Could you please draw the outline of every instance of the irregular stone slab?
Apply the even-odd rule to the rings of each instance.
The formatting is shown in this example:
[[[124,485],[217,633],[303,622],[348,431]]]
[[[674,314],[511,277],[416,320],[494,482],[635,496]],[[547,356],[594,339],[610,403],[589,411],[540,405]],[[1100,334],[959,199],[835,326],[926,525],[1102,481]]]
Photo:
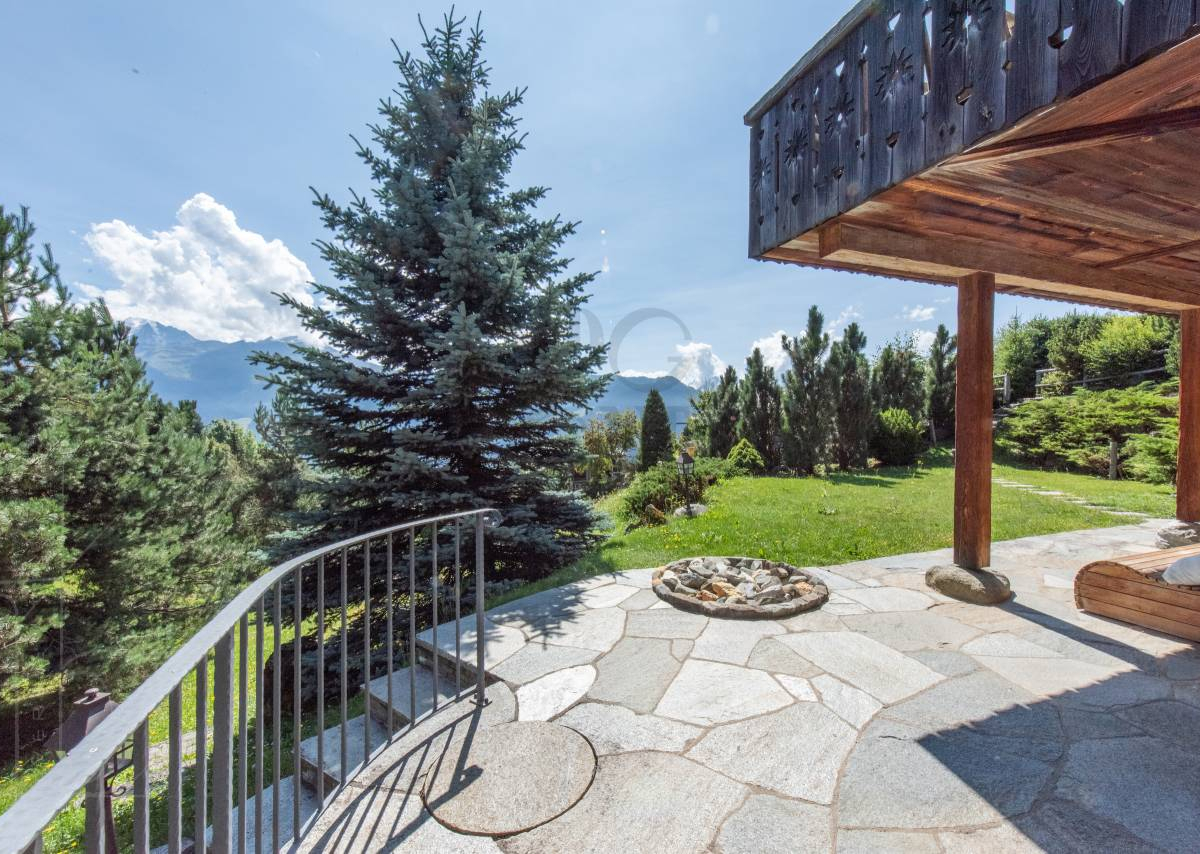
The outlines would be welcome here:
[[[886,703],[893,703],[942,681],[943,677],[922,664],[870,638],[851,632],[813,632],[781,636],[778,640],[817,666]]]
[[[804,678],[813,676],[821,672],[819,668],[803,659],[790,649],[772,638],[766,638],[757,644],[746,665],[752,668]]]
[[[596,670],[588,664],[551,673],[517,689],[518,721],[547,721],[566,709],[580,699],[591,686],[596,677]]]
[[[825,707],[815,703],[797,703],[782,711],[721,727],[707,734],[687,755],[711,768],[746,783],[771,789],[784,795],[824,804],[831,803],[837,780],[838,770],[855,741],[857,732]]]
[[[1030,623],[1009,609],[975,605],[961,602],[936,604],[929,612],[948,617],[969,626],[977,628],[984,632],[1003,631],[1014,631],[1027,627]]]
[[[837,631],[845,628],[837,615],[829,612],[829,604],[820,609],[802,613],[793,617],[777,621],[789,632],[816,631]],[[856,605],[850,605],[861,613],[863,609]],[[850,604],[848,599],[845,604]]]
[[[971,657],[956,651],[936,649],[918,650],[910,653],[910,657],[914,658],[937,672],[950,677],[965,675],[978,669],[978,664]]]
[[[1074,741],[1088,739],[1125,737],[1144,735],[1143,731],[1106,710],[1091,710],[1058,703],[1064,732],[1068,740]]]
[[[874,588],[865,587],[856,589],[846,589],[839,591],[841,595],[864,606],[874,612],[895,612],[922,611],[932,606],[935,602],[923,593],[899,587],[882,587]]]
[[[1042,854],[1049,849],[1043,849],[1012,824],[1005,823],[994,827],[976,830],[940,833],[938,836],[945,854]]]
[[[1031,744],[1026,740],[989,736],[968,726],[935,733],[877,717],[867,728],[843,770],[839,799],[839,823],[847,827],[923,829],[966,827],[989,823],[1028,810],[1053,772],[1053,760],[1046,757],[1044,745]]]
[[[1121,718],[1150,734],[1165,740],[1175,742],[1195,755],[1200,756],[1200,710],[1188,704],[1172,700],[1149,703],[1124,710],[1118,713]]]
[[[1196,771],[1196,755],[1180,749],[1178,744],[1151,737],[1088,740],[1070,746],[1056,789],[1058,797],[1079,803],[1095,814],[1120,825],[1142,839],[1166,851],[1195,851],[1197,836],[1197,818],[1200,814],[1200,775]]]
[[[586,608],[597,609],[615,607],[639,592],[639,587],[614,583],[586,591],[579,596],[580,601]]]
[[[697,638],[708,623],[708,618],[702,616],[681,611],[664,602],[662,610],[656,606],[646,610],[630,613],[626,632],[629,636],[693,639]]]
[[[637,593],[625,599],[620,603],[619,607],[628,611],[649,609],[648,608],[661,601],[653,591],[649,589],[639,589]]]
[[[842,622],[846,628],[865,635],[904,653],[929,648],[955,648],[979,635],[979,630],[965,625],[949,618],[925,611],[842,616]]]
[[[686,659],[690,654],[694,646],[694,642],[690,640],[679,639],[671,640],[671,653],[677,660],[682,661]]]
[[[494,623],[527,630],[548,618],[557,618],[587,610],[581,598],[591,585],[576,583],[545,590],[498,606],[488,611],[486,617]]]
[[[983,570],[969,570],[953,565],[934,567],[927,571],[926,584],[933,589],[952,598],[979,605],[990,605],[1002,603],[1011,597],[1011,584],[1005,576]]]
[[[716,662],[690,659],[684,663],[656,708],[656,714],[704,726],[737,720],[775,710],[793,702],[792,698],[768,673]]]
[[[590,663],[600,655],[598,651],[572,647],[560,646],[552,644],[531,642],[502,662],[491,671],[493,675],[508,682],[520,685],[531,682],[553,672],[567,668]]]
[[[1059,653],[1005,632],[999,632],[983,636],[969,642],[961,648],[962,652],[973,655],[1004,657],[1045,658],[1061,658]]]
[[[837,839],[837,854],[913,854],[937,854],[941,851],[935,835],[906,832],[892,832],[868,830],[840,830]]]
[[[836,571],[837,568],[803,567],[804,572],[811,574],[826,584],[831,591],[855,588],[862,586],[859,582],[845,576]]]
[[[1135,672],[1126,665],[1120,670],[1068,659],[1024,658],[1003,658],[975,656],[980,663],[1030,692],[1043,697],[1061,697],[1063,701],[1076,705],[1103,706],[1130,704],[1168,698],[1170,694],[1170,684],[1167,680]]]
[[[567,711],[556,722],[576,730],[589,739],[599,756],[646,750],[680,752],[703,733],[702,729],[680,722],[651,715],[639,715],[624,707],[597,703],[583,703]]]
[[[1160,850],[1134,835],[1120,824],[1092,813],[1078,803],[1052,798],[1039,804],[1031,814],[1015,819],[1014,825],[1027,839],[1025,844],[1036,843],[1035,849],[1011,848],[1006,850],[1066,851],[1077,852],[1120,852],[1124,854],[1157,854]]]
[[[766,637],[784,633],[784,628],[776,622],[766,620],[758,621],[739,621],[712,619],[696,640],[690,655],[694,658],[706,659],[741,665],[745,665],[758,642]]]
[[[526,642],[524,634],[518,629],[498,624],[485,619],[484,624],[485,670],[490,670],[525,646]],[[474,619],[461,621],[460,654],[465,664],[473,670],[476,659],[476,635]],[[439,626],[437,637],[437,647],[441,655],[453,661],[456,649],[454,624]],[[432,651],[434,647],[433,640],[434,631],[432,627],[417,635],[417,643],[425,649]]]
[[[799,701],[810,702],[816,702],[818,698],[808,680],[803,678],[787,675],[777,674],[775,677],[784,688],[794,697]]]
[[[706,852],[723,818],[744,798],[746,788],[696,763],[669,753],[647,752],[601,757],[594,783],[580,802],[557,820],[502,842],[507,854],[547,854],[554,851],[575,854],[612,854],[616,852]]]
[[[607,574],[606,577],[610,578],[616,583],[625,584],[640,588],[648,589],[651,585],[652,577],[657,568],[645,568],[626,570]]]
[[[645,713],[652,712],[680,669],[680,663],[670,650],[674,642],[666,639],[626,637],[596,664],[598,675],[588,694],[591,699],[620,704],[636,712]]]
[[[1195,680],[1200,679],[1200,655],[1193,653],[1177,653],[1166,658],[1163,663],[1164,675],[1173,680]]]
[[[1048,573],[1044,573],[1042,577],[1042,584],[1047,587],[1068,590],[1073,589],[1074,583],[1072,578],[1065,578],[1058,575]]]
[[[584,611],[558,619],[550,618],[538,624],[530,633],[530,641],[577,647],[606,653],[621,637],[624,631],[626,612],[616,607]]]
[[[882,712],[883,716],[929,732],[934,732],[969,727],[985,734],[1058,743],[1062,737],[1059,715],[1052,704],[1038,701],[1035,696],[989,671],[982,670],[966,676],[946,681],[918,696],[892,706]]]
[[[542,825],[572,808],[590,787],[596,768],[596,757],[585,737],[566,727],[543,722],[517,722],[486,729],[463,740],[447,761],[435,766],[426,779],[421,791],[425,805],[440,823],[460,833],[496,836],[521,832]]]
[[[828,808],[804,804],[767,795],[752,795],[736,813],[726,820],[718,838],[718,846],[722,854],[793,854],[798,851],[828,851],[831,845]]]
[[[856,729],[860,729],[882,708],[881,704],[868,694],[850,686],[826,674],[822,674],[811,681],[813,685],[819,693],[821,702],[832,711]]]

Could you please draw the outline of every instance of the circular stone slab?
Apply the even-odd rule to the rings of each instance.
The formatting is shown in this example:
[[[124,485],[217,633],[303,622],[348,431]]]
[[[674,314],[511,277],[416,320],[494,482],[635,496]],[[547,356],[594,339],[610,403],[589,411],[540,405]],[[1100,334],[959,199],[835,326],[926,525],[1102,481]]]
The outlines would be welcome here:
[[[442,824],[459,833],[502,837],[528,830],[556,818],[576,804],[589,788],[596,770],[596,755],[589,741],[574,730],[554,723],[527,721],[493,726],[452,746],[424,782],[421,795],[428,810]]]
[[[820,607],[829,597],[828,587],[814,575],[782,562],[741,557],[698,557],[678,560],[655,570],[652,576],[652,588],[658,597],[678,609],[711,617],[738,619],[783,619]],[[789,585],[782,584],[784,579],[802,579],[808,590],[801,592],[797,591],[784,600],[761,605],[737,595],[738,601],[731,601],[732,589],[738,587],[734,575],[764,571],[777,575],[778,587],[786,590]],[[708,589],[703,591],[704,597],[684,592],[683,575],[701,576],[698,580],[707,588],[709,582],[724,581],[720,594]]]

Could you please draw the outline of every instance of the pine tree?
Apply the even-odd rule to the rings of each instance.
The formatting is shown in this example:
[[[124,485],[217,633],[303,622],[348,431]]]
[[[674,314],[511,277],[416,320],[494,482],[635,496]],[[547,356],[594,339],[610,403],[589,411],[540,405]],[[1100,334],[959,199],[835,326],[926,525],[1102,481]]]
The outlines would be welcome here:
[[[739,387],[739,409],[738,436],[750,442],[761,455],[768,470],[774,470],[781,465],[781,408],[780,389],[775,377],[774,369],[766,365],[760,349],[756,347],[746,362],[746,371]]]
[[[835,388],[836,410],[836,456],[839,467],[842,471],[862,468],[867,465],[870,438],[873,430],[874,418],[870,392],[871,377],[869,364],[864,354],[867,340],[857,323],[851,323],[846,329],[842,340],[832,344],[829,362]]]
[[[912,336],[900,336],[880,350],[872,370],[872,398],[877,413],[892,408],[905,409],[916,422],[923,419],[926,408],[925,362],[918,353]]]
[[[939,323],[931,348],[928,363],[928,397],[929,403],[928,416],[933,432],[935,442],[954,434],[955,415],[956,369],[956,336],[951,336],[945,325]]]
[[[783,338],[783,347],[790,360],[790,369],[784,374],[782,404],[784,431],[784,455],[786,464],[809,476],[827,462],[834,429],[830,375],[824,360],[829,346],[829,336],[824,331],[824,317],[815,305],[810,308],[806,330],[803,337]]]
[[[543,187],[512,189],[505,183],[523,143],[516,115],[524,91],[492,92],[482,55],[484,38],[478,26],[464,33],[462,20],[447,17],[440,28],[423,36],[423,57],[400,53],[398,99],[381,102],[379,122],[370,127],[373,144],[357,147],[375,187],[344,205],[321,193],[314,200],[332,237],[317,244],[339,283],[316,285],[318,297],[312,305],[283,297],[324,346],[297,346],[292,353],[255,355],[292,404],[285,417],[301,456],[321,471],[310,537],[323,541],[438,512],[490,506],[499,509],[503,521],[490,531],[489,558],[507,574],[535,577],[582,554],[593,543],[594,513],[576,494],[561,492],[557,485],[581,458],[574,416],[604,389],[604,347],[586,347],[575,339],[575,322],[592,274],[567,275],[568,261],[557,253],[576,225],[534,215],[547,192]]]
[[[641,422],[641,438],[639,446],[638,468],[644,471],[663,461],[671,460],[673,435],[668,413],[663,398],[658,390],[652,388],[648,393],[644,407]]]
[[[737,440],[738,406],[738,380],[735,368],[729,365],[714,387],[699,392],[691,400],[694,412],[684,432],[685,438],[696,440],[708,455],[725,458]]]

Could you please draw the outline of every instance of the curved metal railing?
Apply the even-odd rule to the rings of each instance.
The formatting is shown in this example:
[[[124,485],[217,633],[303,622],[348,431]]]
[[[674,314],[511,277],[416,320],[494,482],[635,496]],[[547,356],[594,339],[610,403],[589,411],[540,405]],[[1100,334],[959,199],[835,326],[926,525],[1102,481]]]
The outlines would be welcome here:
[[[311,551],[273,568],[242,591],[107,716],[0,817],[0,852],[41,852],[45,828],[85,790],[85,840],[88,853],[115,850],[111,813],[106,813],[105,788],[117,756],[132,752],[133,850],[141,854],[151,849],[150,717],[164,702],[168,703],[166,849],[171,854],[184,851],[184,807],[183,686],[191,673],[196,679],[196,763],[191,827],[195,852],[276,851],[302,837],[338,791],[396,737],[393,716],[396,594],[394,590],[396,538],[407,536],[407,598],[407,663],[410,667],[409,728],[419,721],[416,683],[418,600],[422,598],[429,609],[434,657],[431,712],[438,708],[440,655],[438,606],[441,577],[453,571],[455,697],[462,693],[461,548],[464,530],[474,535],[474,635],[473,690],[478,703],[484,700],[484,529],[497,512],[486,507],[415,520],[354,537]],[[362,555],[363,713],[370,716],[372,582],[384,573],[387,704],[386,742],[372,746],[369,725],[365,725],[360,763],[347,754],[349,556]],[[325,776],[325,675],[329,652],[326,604],[326,562],[333,555],[338,573],[338,661],[341,779],[327,793]],[[317,811],[302,815],[301,770],[303,626],[315,616],[312,640],[321,653],[315,670],[317,754],[315,781]],[[291,835],[281,834],[283,722],[281,684],[283,675],[282,606],[285,590],[291,594],[295,640],[292,645]],[[262,824],[268,712],[271,720],[272,751],[270,833]],[[271,707],[264,696],[264,637],[268,623],[274,632]],[[208,788],[208,662],[213,658],[211,792]],[[304,612],[303,580],[315,574],[315,606]],[[453,555],[439,559],[438,545],[452,527]],[[254,795],[253,845],[247,836],[247,806],[252,786]],[[254,773],[251,781],[249,707],[254,706]],[[249,668],[256,671],[254,699],[249,698]],[[385,553],[372,555],[372,546],[381,544]],[[418,536],[424,553],[418,569]],[[253,625],[255,655],[249,655]],[[212,801],[211,828],[206,803]]]

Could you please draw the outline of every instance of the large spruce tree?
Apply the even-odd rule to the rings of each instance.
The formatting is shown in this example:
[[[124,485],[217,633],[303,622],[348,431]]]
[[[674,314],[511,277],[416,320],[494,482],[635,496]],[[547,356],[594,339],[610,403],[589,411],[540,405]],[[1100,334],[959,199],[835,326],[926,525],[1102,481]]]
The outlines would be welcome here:
[[[757,346],[747,359],[746,370],[739,387],[739,413],[738,430],[739,438],[744,438],[751,443],[760,454],[768,471],[775,469],[781,465],[781,407],[780,390],[773,368],[765,364],[761,350]]]
[[[831,348],[829,363],[835,389],[836,431],[835,453],[840,470],[849,470],[867,466],[870,439],[874,428],[874,418],[870,390],[870,366],[864,354],[867,340],[857,323],[849,323],[841,340],[834,343]]]
[[[580,555],[592,541],[593,511],[576,495],[557,488],[580,457],[573,416],[602,391],[604,348],[582,346],[573,333],[591,274],[567,274],[569,261],[557,253],[575,224],[536,215],[544,187],[509,188],[507,178],[523,143],[516,115],[524,90],[492,91],[482,53],[485,41],[478,26],[466,33],[462,21],[449,17],[422,41],[423,57],[401,52],[396,100],[383,100],[368,144],[356,152],[371,173],[373,189],[342,204],[321,193],[315,201],[332,236],[318,244],[338,282],[316,285],[317,299],[311,306],[284,296],[321,343],[281,355],[257,354],[272,383],[288,395],[287,426],[300,452],[322,472],[317,512],[308,521],[312,537],[326,540],[444,511],[490,506],[501,510],[502,522],[490,532],[489,555],[510,573],[535,576]]]
[[[811,475],[828,460],[834,429],[831,376],[824,359],[829,347],[829,336],[824,330],[824,317],[815,305],[810,308],[805,334],[801,337],[783,338],[783,347],[790,360],[790,367],[784,375],[782,403],[784,430],[783,446],[785,462],[802,474]]]
[[[953,435],[955,420],[956,368],[957,336],[952,336],[944,324],[939,324],[932,343],[928,363],[928,382],[929,418],[935,442]]]

